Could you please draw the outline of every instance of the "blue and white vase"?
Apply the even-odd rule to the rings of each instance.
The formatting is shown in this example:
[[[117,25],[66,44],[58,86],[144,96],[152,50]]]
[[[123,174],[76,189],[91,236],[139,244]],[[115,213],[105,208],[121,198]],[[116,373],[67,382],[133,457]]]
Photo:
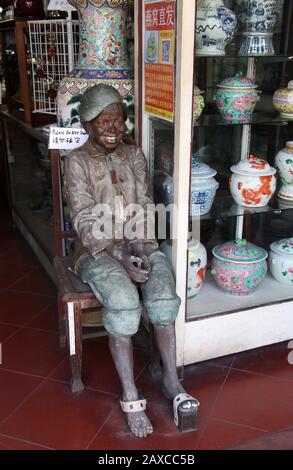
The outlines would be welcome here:
[[[229,9],[225,7],[222,0],[199,0],[198,3],[196,23],[196,56],[221,56],[225,55],[225,47],[232,41],[237,25],[236,15]]]
[[[191,191],[190,196],[190,212],[191,216],[196,216],[203,215],[209,212],[211,209],[219,184],[215,179],[216,171],[200,161],[196,156],[193,156],[192,165]]]
[[[238,17],[243,25],[243,35],[244,37],[239,52],[240,56],[274,55],[275,53],[273,42],[273,32],[281,14],[284,0],[238,0]]]

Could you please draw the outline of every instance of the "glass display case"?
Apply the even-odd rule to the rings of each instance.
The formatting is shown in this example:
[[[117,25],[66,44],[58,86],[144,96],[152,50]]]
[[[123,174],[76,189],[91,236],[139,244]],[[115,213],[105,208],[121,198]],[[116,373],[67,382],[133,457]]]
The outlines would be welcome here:
[[[156,14],[170,6],[170,2],[145,0],[142,14],[144,26],[144,80],[145,97],[143,105],[142,144],[148,158],[155,201],[169,207],[165,237],[158,236],[162,249],[170,259],[176,277],[177,291],[183,301],[177,321],[177,364],[180,366],[293,338],[293,186],[293,88],[293,61],[293,5],[289,0],[253,2],[249,0],[174,2],[176,46],[174,56],[174,115],[167,119],[148,106],[149,80],[148,40],[152,28],[157,41],[159,65],[162,45],[161,32],[157,32]]]

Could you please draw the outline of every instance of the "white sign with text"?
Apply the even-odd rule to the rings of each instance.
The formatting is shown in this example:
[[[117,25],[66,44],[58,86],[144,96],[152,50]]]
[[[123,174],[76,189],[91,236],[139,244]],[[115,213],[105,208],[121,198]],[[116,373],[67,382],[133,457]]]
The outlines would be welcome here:
[[[49,149],[59,149],[66,150],[73,149],[77,148],[81,146],[87,141],[89,137],[85,130],[81,128],[70,128],[54,127],[50,127],[49,144]]]

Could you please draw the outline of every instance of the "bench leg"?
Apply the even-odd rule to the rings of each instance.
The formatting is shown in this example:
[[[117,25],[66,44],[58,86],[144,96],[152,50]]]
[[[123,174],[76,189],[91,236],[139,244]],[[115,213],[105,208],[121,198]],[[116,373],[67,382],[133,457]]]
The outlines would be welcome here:
[[[66,328],[65,311],[65,307],[60,294],[58,294],[58,315],[59,335],[59,343],[61,348],[64,348],[66,345]]]
[[[70,383],[71,391],[74,393],[81,392],[85,389],[81,378],[82,356],[82,336],[81,313],[81,307],[79,302],[68,302],[67,305],[67,318],[68,340],[70,356],[71,374],[72,374]]]

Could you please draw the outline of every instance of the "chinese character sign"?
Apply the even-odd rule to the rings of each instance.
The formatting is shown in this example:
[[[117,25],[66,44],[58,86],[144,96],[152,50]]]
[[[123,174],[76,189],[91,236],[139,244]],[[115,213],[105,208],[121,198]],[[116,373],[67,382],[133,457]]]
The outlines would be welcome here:
[[[145,78],[145,110],[154,115],[173,121],[174,103],[174,60],[175,0],[166,0],[149,3],[145,1],[145,62],[144,66]]]
[[[87,141],[89,137],[85,130],[81,128],[72,128],[50,127],[49,144],[49,149],[62,149],[64,150],[77,148],[81,146]]]

